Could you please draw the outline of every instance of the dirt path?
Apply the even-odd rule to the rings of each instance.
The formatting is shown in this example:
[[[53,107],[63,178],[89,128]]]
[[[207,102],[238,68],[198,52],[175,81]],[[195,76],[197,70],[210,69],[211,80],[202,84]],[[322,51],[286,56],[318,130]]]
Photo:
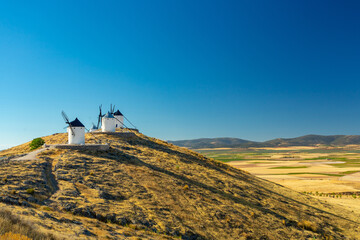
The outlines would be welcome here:
[[[19,161],[32,160],[36,160],[36,158],[37,160],[36,155],[39,153],[45,150],[47,150],[46,148],[43,148],[36,150],[29,153],[23,156],[17,158],[13,158],[12,160]]]

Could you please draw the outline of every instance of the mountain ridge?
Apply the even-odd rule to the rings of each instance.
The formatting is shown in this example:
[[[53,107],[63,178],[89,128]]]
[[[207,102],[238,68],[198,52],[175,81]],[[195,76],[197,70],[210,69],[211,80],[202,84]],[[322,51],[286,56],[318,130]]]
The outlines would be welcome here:
[[[236,148],[259,147],[277,147],[300,146],[307,146],[326,145],[335,146],[356,145],[360,144],[360,135],[322,135],[311,134],[293,138],[278,138],[262,142],[246,140],[238,138],[229,138],[225,137],[215,138],[204,138],[185,140],[174,140],[176,141],[169,140],[168,142],[181,147],[186,147],[191,149],[212,148]]]

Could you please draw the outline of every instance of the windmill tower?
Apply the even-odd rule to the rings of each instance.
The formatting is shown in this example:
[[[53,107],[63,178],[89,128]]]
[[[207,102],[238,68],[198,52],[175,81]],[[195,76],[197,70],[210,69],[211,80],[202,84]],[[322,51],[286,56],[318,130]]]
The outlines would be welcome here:
[[[98,130],[98,127],[96,126],[95,125],[93,122],[92,126],[89,131],[92,132],[94,132]]]
[[[76,118],[74,121],[70,122],[68,117],[67,116],[64,111],[62,111],[62,115],[64,119],[66,124],[68,124],[67,130],[68,134],[68,144],[85,144],[85,126]]]
[[[118,110],[113,114],[116,120],[115,124],[115,128],[122,128],[123,126],[123,121],[124,117],[122,113]]]
[[[114,116],[109,112],[102,116],[101,121],[101,126],[102,132],[115,132],[115,128],[116,120]]]

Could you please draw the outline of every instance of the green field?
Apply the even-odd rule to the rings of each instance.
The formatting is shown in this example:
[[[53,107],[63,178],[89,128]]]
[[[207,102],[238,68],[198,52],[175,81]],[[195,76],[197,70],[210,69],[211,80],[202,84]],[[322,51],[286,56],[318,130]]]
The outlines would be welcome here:
[[[360,149],[347,149],[339,147],[340,148],[333,148],[327,149],[325,148],[304,149],[300,149],[292,150],[290,147],[289,150],[279,149],[242,149],[198,150],[197,151],[208,157],[224,162],[239,161],[251,161],[255,164],[259,163],[264,164],[274,160],[301,161],[305,163],[317,160],[339,162],[344,162],[331,164],[335,167],[341,168],[352,167],[360,167]],[[296,168],[306,168],[306,166],[297,166]],[[293,167],[283,166],[284,169]]]

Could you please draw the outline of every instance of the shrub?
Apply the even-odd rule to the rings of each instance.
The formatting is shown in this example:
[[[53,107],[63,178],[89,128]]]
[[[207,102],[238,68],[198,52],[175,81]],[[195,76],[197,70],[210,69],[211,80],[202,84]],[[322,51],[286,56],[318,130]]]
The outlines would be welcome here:
[[[47,206],[43,206],[42,209],[42,210],[47,211],[53,211],[53,208]]]
[[[317,228],[316,224],[306,220],[301,220],[303,221],[298,222],[297,226],[303,229],[308,230],[313,232],[317,232],[318,228]]]
[[[35,192],[36,191],[32,188],[30,188],[26,190],[27,193],[33,195]]]
[[[35,140],[34,138],[30,144],[30,150],[33,150],[38,148],[42,146],[45,142],[42,138],[35,138]]]
[[[189,188],[188,184],[187,186],[186,184],[183,188],[183,190],[187,191]]]

